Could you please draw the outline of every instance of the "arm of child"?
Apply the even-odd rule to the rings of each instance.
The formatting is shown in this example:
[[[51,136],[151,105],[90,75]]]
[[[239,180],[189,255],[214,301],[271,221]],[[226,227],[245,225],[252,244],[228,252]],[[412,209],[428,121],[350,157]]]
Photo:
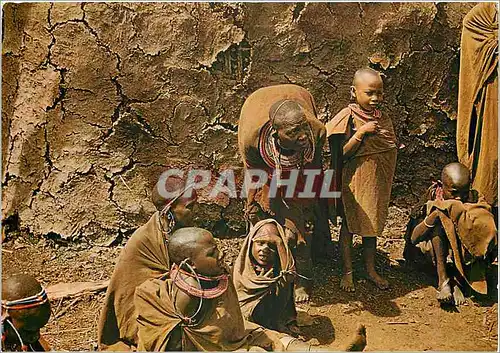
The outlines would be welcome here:
[[[425,217],[423,221],[418,224],[414,229],[411,236],[411,240],[412,244],[416,244],[422,241],[427,237],[430,236],[439,219],[438,212],[437,210],[432,211],[427,217]]]
[[[357,150],[361,144],[366,134],[371,134],[377,132],[379,128],[378,121],[370,121],[359,128],[357,132],[352,135],[343,148],[343,155],[344,159],[351,157]]]

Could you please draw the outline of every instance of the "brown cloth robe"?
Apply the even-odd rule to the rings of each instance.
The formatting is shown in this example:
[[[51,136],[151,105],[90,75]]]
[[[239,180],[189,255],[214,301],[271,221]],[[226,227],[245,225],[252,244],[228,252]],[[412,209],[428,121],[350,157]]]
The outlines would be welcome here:
[[[286,99],[297,101],[303,108],[312,131],[315,145],[315,154],[312,162],[301,167],[305,169],[322,169],[322,151],[326,138],[326,132],[324,126],[316,117],[316,109],[314,101],[310,93],[306,89],[295,85],[288,84],[265,87],[260,89],[251,94],[246,100],[241,110],[238,128],[238,143],[245,169],[260,169],[266,171],[270,179],[273,172],[264,161],[260,154],[258,145],[261,129],[269,120],[269,111],[272,105],[279,100]],[[285,208],[278,192],[277,197],[270,199],[269,194],[269,182],[261,188],[248,190],[246,213],[249,218],[255,212],[259,212],[254,208],[258,208],[269,215],[285,218],[290,215],[284,212]],[[286,199],[286,203],[293,208],[295,204],[299,204],[298,208],[303,209],[305,204],[316,203],[316,199],[305,202],[293,202],[297,200]],[[263,216],[257,217],[257,221],[269,217]]]
[[[271,324],[266,326],[263,322],[257,322],[268,328],[275,329],[280,325],[286,325],[296,319],[296,312],[293,293],[293,274],[295,270],[293,257],[287,243],[283,229],[274,219],[267,219],[258,222],[256,225],[252,227],[244,242],[233,268],[233,279],[242,313],[245,319],[256,322],[253,316],[255,309],[265,313],[265,320]],[[282,242],[277,246],[278,264],[263,275],[257,275],[252,263],[251,255],[252,243],[254,237],[259,229],[264,225],[270,223],[274,223],[278,229],[280,238]]]
[[[245,216],[249,223],[254,224],[258,221],[272,217],[295,234],[297,238],[297,250],[296,257],[298,273],[312,278],[310,256],[323,257],[330,242],[331,238],[328,222],[328,207],[327,200],[314,198],[310,199],[297,199],[287,198],[284,204],[279,192],[274,199],[269,197],[270,182],[273,172],[264,161],[259,151],[259,137],[263,126],[269,122],[269,110],[274,103],[283,99],[288,99],[296,101],[303,107],[313,135],[315,148],[315,153],[312,161],[301,168],[306,169],[322,170],[322,152],[326,139],[326,131],[324,125],[316,118],[316,107],[312,96],[306,89],[296,85],[287,84],[265,87],[257,90],[247,98],[241,110],[238,128],[238,145],[245,169],[258,169],[266,171],[269,177],[268,183],[260,188],[248,190]],[[306,229],[306,222],[313,222],[314,228],[313,233]],[[298,185],[302,179],[303,174],[299,172]],[[312,252],[309,257],[303,253]],[[287,178],[285,171],[282,178]],[[295,192],[301,191],[299,186]]]
[[[429,200],[425,205],[421,205],[413,210],[407,229],[405,238],[406,242],[404,255],[407,260],[413,260],[411,236],[415,227],[428,215],[434,210],[439,210],[439,219],[451,249],[454,264],[461,277],[478,293],[487,294],[487,288],[485,272],[491,260],[490,256],[495,252],[497,245],[497,231],[490,207],[483,197],[475,190],[471,190],[469,196],[469,202],[463,203],[457,200],[433,200],[432,186],[425,195]],[[425,240],[417,245],[424,244],[419,249],[429,251],[433,250],[431,240]]]
[[[378,133],[365,136],[355,154],[341,164],[342,156],[342,147],[360,127],[367,122],[348,106],[342,110],[331,120],[326,125],[328,138],[330,143],[332,158],[332,167],[335,171],[337,190],[341,189],[343,210],[337,213],[345,215],[349,232],[366,237],[371,237],[381,235],[386,223],[397,154],[396,139],[390,118],[382,114],[378,120],[380,129]]]
[[[137,323],[134,316],[135,311],[133,298],[136,288],[148,279],[159,278],[169,270],[169,259],[164,237],[159,222],[159,212],[155,212],[147,223],[136,230],[123,249],[120,255],[106,292],[105,303],[101,313],[98,329],[98,344],[100,350],[120,351],[135,350],[137,343]]]
[[[457,123],[457,133],[456,137],[458,160],[470,169],[474,188],[484,195],[488,203],[497,206],[498,168],[498,14],[495,3],[479,3],[465,17],[463,21],[463,30],[461,40],[461,50],[459,80],[459,89]]]
[[[182,351],[234,351],[239,350],[246,351],[254,347],[280,351],[284,350],[279,333],[265,329],[258,325],[244,320],[239,305],[235,289],[231,279],[227,291],[215,299],[203,299],[203,316],[200,322],[192,326],[184,325],[180,314],[176,313],[172,299],[172,281],[168,278],[164,280],[160,279],[148,280],[137,288],[134,301],[139,329],[138,334],[138,349],[142,351],[165,351],[173,330],[180,326],[182,334]]]

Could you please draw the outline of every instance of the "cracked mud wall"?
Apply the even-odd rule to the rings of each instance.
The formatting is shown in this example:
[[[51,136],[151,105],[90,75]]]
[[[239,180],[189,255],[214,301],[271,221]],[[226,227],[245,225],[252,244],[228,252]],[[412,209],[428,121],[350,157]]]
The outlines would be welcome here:
[[[270,84],[295,83],[308,88],[315,97],[322,121],[326,122],[348,103],[350,83],[355,69],[369,65],[385,73],[386,102],[384,108],[392,117],[399,139],[406,147],[400,150],[392,202],[404,206],[416,200],[443,165],[455,159],[455,123],[448,118],[456,114],[461,21],[473,4],[469,3],[198,3],[26,3],[3,5],[2,125],[2,215],[37,235],[57,234],[64,238],[78,238],[96,241],[128,233],[144,222],[154,210],[150,197],[151,189],[167,167],[183,167],[192,164],[218,172],[228,167],[241,168],[237,147],[237,121],[244,99],[256,89]],[[243,232],[242,201],[224,199],[202,204],[200,212],[207,224],[221,235]]]

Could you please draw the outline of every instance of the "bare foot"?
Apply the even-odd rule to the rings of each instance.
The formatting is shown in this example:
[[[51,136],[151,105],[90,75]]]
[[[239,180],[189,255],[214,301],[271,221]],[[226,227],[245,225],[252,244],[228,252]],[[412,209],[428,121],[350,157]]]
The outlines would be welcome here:
[[[299,339],[295,339],[290,342],[286,347],[286,351],[291,352],[306,352],[311,351],[311,345]]]
[[[351,342],[346,346],[345,351],[363,351],[367,343],[366,334],[366,329],[364,325],[360,324],[358,324],[355,335],[354,336],[351,340]]]
[[[295,290],[295,302],[299,304],[302,303],[306,303],[308,302],[310,298],[310,294],[308,292],[305,288],[306,287],[296,287]]]
[[[463,293],[459,287],[459,286],[455,284],[453,288],[453,297],[455,305],[458,306],[465,304],[466,301]]]
[[[389,282],[382,277],[377,273],[375,272],[371,272],[373,273],[368,273],[367,278],[369,280],[375,284],[379,289],[383,290],[387,290],[389,287]]]
[[[327,347],[322,347],[314,345],[309,342],[304,342],[299,339],[295,339],[297,340],[293,340],[286,348],[286,351],[299,352],[327,352],[332,351]]]
[[[301,332],[300,328],[295,324],[297,323],[291,323],[287,325],[288,330],[293,334],[291,335],[295,335],[297,336],[301,334]]]
[[[297,326],[295,322],[292,322],[286,325],[284,324],[280,324],[276,327],[276,331],[284,333],[296,338],[301,334],[300,328]]]
[[[355,290],[352,271],[350,271],[342,276],[340,283],[340,288],[345,291],[348,292],[354,292]]]
[[[444,281],[444,282],[438,289],[437,298],[438,302],[443,303],[451,303],[452,299],[453,299],[452,290],[449,284],[449,279],[448,279]]]

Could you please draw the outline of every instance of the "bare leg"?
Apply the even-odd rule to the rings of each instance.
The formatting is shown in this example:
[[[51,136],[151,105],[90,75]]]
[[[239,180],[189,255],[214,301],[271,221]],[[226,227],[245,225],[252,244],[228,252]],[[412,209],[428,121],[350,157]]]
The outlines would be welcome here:
[[[432,239],[433,250],[435,254],[435,258],[437,270],[438,280],[438,289],[437,300],[442,303],[451,303],[453,298],[452,291],[450,284],[450,280],[446,272],[446,261],[448,249],[446,244],[440,235],[438,230],[436,230]]]
[[[378,288],[384,290],[389,288],[389,282],[382,277],[376,272],[375,265],[376,248],[377,238],[375,237],[362,237],[363,244],[363,248],[365,264],[366,269],[369,280],[373,282]]]
[[[350,292],[354,292],[355,290],[353,279],[352,254],[352,250],[353,234],[348,231],[346,222],[343,220],[341,227],[339,240],[341,248],[342,266],[342,276],[340,284],[340,288],[345,291]]]
[[[312,233],[304,230],[300,233],[304,236],[301,237],[298,235],[294,254],[297,273],[307,278],[296,278],[295,283],[295,289],[294,291],[296,303],[305,303],[309,301],[312,289],[312,248]]]
[[[311,246],[311,239],[307,239],[306,242],[299,242],[297,245],[295,261],[296,259],[296,268],[298,273],[308,278],[312,279],[312,269]],[[312,288],[312,281],[307,279],[301,278],[297,278],[295,281],[295,303],[304,303],[309,301]]]
[[[366,334],[366,329],[364,325],[360,324],[359,323],[355,334],[344,350],[347,351],[363,351],[367,343]]]

